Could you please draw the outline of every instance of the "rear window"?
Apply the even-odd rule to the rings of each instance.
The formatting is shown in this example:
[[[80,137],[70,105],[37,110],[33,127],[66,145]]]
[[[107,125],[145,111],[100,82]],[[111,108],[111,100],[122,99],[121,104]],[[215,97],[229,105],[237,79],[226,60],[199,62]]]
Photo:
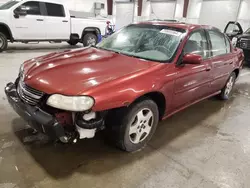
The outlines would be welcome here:
[[[65,17],[65,13],[64,8],[62,5],[51,3],[45,3],[47,11],[47,15],[49,16],[58,17]]]
[[[213,56],[217,56],[222,55],[227,53],[226,45],[225,43],[225,39],[223,34],[218,32],[214,30],[209,30],[208,32],[209,34],[212,46],[212,52]]]

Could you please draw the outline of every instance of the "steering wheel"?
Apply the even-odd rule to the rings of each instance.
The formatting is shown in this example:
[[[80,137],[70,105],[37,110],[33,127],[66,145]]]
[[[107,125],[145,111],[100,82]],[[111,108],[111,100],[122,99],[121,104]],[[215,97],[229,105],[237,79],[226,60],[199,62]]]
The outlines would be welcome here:
[[[156,46],[155,49],[156,50],[161,52],[165,54],[169,57],[171,56],[171,51],[167,48],[164,46]]]

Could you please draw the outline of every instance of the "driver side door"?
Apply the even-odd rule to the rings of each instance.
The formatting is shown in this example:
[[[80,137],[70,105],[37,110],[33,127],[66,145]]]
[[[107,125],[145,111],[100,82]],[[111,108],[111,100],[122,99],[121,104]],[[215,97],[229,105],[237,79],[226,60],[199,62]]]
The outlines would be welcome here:
[[[12,22],[14,30],[13,33],[15,40],[42,40],[46,39],[46,30],[44,27],[44,17],[42,13],[42,7],[40,2],[34,1],[29,1],[24,3],[16,9],[23,7],[21,8],[27,10],[27,15],[22,16],[22,15],[17,16],[15,17],[13,16]]]
[[[210,85],[212,75],[211,73],[212,71],[211,62],[209,58],[208,41],[204,31],[205,30],[199,29],[190,34],[190,36],[187,41],[183,50],[183,54],[196,54],[202,56],[202,60],[201,64],[184,64],[181,66],[176,66],[175,68],[177,73],[175,81],[174,89],[173,104],[173,109],[176,110],[189,105],[196,101],[200,100],[205,97],[211,94],[211,90]]]

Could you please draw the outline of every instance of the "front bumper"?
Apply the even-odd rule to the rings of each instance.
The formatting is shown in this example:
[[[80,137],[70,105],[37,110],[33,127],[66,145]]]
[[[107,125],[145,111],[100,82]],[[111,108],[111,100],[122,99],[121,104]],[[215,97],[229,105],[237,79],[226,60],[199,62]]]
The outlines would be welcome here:
[[[30,126],[38,131],[47,135],[51,138],[54,139],[59,139],[64,142],[68,141],[63,127],[56,119],[54,116],[44,111],[38,107],[36,106],[32,106],[25,103],[21,100],[18,94],[16,89],[16,85],[13,83],[8,83],[6,87],[5,88],[5,92],[8,100],[10,104],[18,115],[22,117],[25,121],[27,121]]]

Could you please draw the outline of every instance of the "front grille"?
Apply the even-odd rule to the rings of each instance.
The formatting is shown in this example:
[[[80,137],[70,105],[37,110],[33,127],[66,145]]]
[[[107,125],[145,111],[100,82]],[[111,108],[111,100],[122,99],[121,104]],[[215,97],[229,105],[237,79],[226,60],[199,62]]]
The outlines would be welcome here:
[[[240,46],[239,47],[243,49],[250,49],[250,40],[248,39],[243,39],[245,38],[241,39],[240,40]]]
[[[30,87],[24,83],[24,82],[20,80],[17,87],[17,91],[21,99],[25,102],[31,105],[35,105],[39,102],[42,97],[43,97],[44,93],[35,89]]]

